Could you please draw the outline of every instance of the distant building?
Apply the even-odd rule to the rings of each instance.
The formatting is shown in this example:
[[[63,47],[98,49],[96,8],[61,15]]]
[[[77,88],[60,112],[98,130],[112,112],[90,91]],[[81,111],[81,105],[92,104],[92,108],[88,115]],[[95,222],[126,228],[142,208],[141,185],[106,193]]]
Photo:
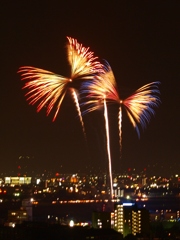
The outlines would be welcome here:
[[[174,222],[179,221],[180,217],[180,212],[179,210],[175,210],[167,209],[166,210],[162,209],[163,210],[151,210],[149,214],[150,216],[150,220],[151,222],[158,221],[167,221]]]
[[[103,212],[93,212],[92,215],[92,227],[95,228],[111,228],[111,213],[109,212],[105,212],[101,211]]]
[[[120,189],[120,187],[114,187],[113,192],[115,200],[116,199],[122,197],[120,198],[124,197],[124,189]]]
[[[8,213],[8,224],[6,222],[6,226],[7,225],[12,223],[17,224],[21,224],[23,222],[28,220],[28,218],[27,211],[23,208],[18,209],[20,210],[9,210]]]
[[[135,235],[139,233],[149,233],[150,229],[150,225],[149,214],[148,210],[144,209],[146,208],[142,208],[140,209],[133,209],[132,212],[132,234]]]
[[[122,235],[124,232],[124,216],[123,205],[121,204],[117,204],[116,206],[115,204],[114,217],[114,229],[121,233]]]
[[[24,199],[22,202],[22,206],[17,210],[8,210],[8,218],[6,224],[5,222],[5,226],[13,226],[13,228],[16,224],[20,224],[24,222],[25,221],[31,221],[33,220],[33,216],[32,203],[33,199]]]
[[[139,233],[149,232],[149,227],[150,227],[149,223],[150,223],[148,210],[144,209],[138,209],[136,205],[132,203],[121,203],[115,205],[114,216],[114,229],[123,234],[124,237],[128,235],[128,234],[132,234],[135,235]]]
[[[27,213],[27,219],[28,221],[32,221],[33,219],[33,203],[32,205],[33,199],[25,199],[23,200],[22,201],[22,207]]]
[[[29,177],[5,177],[5,184],[14,185],[20,185],[27,184],[31,184],[31,179],[33,178]]]

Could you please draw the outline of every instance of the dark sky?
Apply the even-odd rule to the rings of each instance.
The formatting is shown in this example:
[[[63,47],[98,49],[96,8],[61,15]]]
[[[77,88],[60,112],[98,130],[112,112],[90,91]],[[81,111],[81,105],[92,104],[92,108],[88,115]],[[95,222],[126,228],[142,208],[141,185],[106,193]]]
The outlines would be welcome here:
[[[0,155],[1,171],[6,171],[13,166],[20,156],[30,156],[32,165],[39,169],[51,168],[61,172],[89,172],[91,168],[104,170],[107,166],[105,139],[105,134],[102,111],[90,114],[84,117],[87,134],[87,144],[86,144],[73,102],[69,94],[64,99],[61,110],[55,122],[52,122],[52,115],[46,117],[45,111],[36,114],[36,106],[29,106],[24,97],[23,83],[17,73],[19,66],[28,65],[48,70],[65,76],[69,75],[69,67],[67,62],[66,51],[67,35],[75,38],[85,46],[90,48],[101,60],[105,59],[110,63],[117,81],[120,95],[126,97],[142,86],[153,81],[160,81],[161,99],[162,103],[146,130],[142,132],[139,140],[125,113],[123,115],[123,144],[122,159],[119,158],[118,134],[116,109],[109,111],[111,138],[111,147],[113,171],[120,172],[124,169],[135,168],[139,171],[147,168],[156,174],[169,174],[175,170],[180,174],[180,152],[179,148],[180,98],[180,46],[180,6],[179,1],[119,1],[56,1],[18,1],[0,1],[0,59],[1,63],[0,100],[1,107],[0,128]]]

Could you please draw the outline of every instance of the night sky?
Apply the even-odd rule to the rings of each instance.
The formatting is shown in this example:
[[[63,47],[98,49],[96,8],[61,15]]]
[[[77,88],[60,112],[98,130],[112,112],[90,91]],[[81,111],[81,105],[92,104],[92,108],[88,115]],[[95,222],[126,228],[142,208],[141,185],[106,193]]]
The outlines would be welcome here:
[[[70,75],[70,70],[67,60],[66,50],[67,36],[75,38],[86,47],[90,48],[100,60],[106,59],[110,63],[117,81],[121,98],[127,97],[140,87],[152,81],[160,81],[161,101],[162,103],[145,131],[141,131],[141,138],[139,139],[124,111],[123,114],[123,147],[122,156],[120,160],[118,137],[117,110],[113,105],[109,111],[111,142],[112,163],[113,171],[118,172],[129,168],[141,171],[145,168],[155,174],[168,174],[174,171],[180,174],[180,156],[179,141],[180,133],[179,129],[180,117],[180,60],[180,6],[179,1],[122,1],[118,0],[109,2],[101,1],[18,1],[0,1],[0,58],[1,64],[0,97],[1,114],[0,121],[0,154],[1,172],[6,171],[13,167],[20,156],[30,156],[32,165],[38,170],[49,169],[54,169],[59,172],[70,172],[74,173],[78,171],[89,173],[92,169],[104,171],[108,166],[106,151],[106,142],[102,110],[83,116],[87,133],[87,143],[86,143],[73,101],[70,94],[66,95],[56,121],[52,122],[53,115],[46,117],[45,109],[38,113],[35,106],[29,106],[24,96],[23,84],[17,72],[20,66],[28,65],[44,69],[66,76]]]

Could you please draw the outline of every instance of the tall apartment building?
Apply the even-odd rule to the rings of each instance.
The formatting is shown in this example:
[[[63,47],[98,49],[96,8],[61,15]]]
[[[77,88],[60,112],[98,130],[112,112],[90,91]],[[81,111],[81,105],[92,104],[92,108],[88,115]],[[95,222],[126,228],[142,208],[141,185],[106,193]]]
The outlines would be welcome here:
[[[148,233],[149,229],[149,214],[148,210],[144,209],[138,209],[136,205],[132,203],[120,203],[115,205],[114,216],[114,226],[115,230],[123,234],[124,237],[128,235],[128,234],[132,234],[135,235],[141,233]]]
[[[144,208],[140,208],[142,209],[133,209],[132,212],[132,234],[135,235],[139,233],[148,233],[150,229],[150,219],[148,210]]]

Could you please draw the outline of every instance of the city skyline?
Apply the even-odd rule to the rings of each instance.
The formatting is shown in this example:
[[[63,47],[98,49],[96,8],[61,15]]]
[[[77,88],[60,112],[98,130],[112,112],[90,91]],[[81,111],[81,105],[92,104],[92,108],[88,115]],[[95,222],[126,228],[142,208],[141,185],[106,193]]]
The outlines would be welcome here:
[[[88,14],[84,5],[62,3],[49,4],[44,1],[44,5],[29,3],[3,3],[1,10],[2,34],[1,43],[2,51],[1,58],[2,74],[1,85],[1,135],[0,139],[1,147],[0,160],[3,164],[2,168],[6,169],[21,156],[33,156],[37,163],[37,167],[57,167],[62,166],[62,171],[79,171],[89,171],[85,166],[90,166],[108,169],[108,163],[106,155],[105,132],[102,112],[97,112],[84,116],[84,122],[87,133],[87,143],[85,139],[77,115],[76,110],[69,95],[65,97],[63,104],[55,122],[52,122],[52,115],[46,117],[45,111],[36,114],[36,108],[28,105],[24,97],[23,84],[17,72],[20,66],[30,65],[68,76],[69,70],[66,58],[66,36],[71,36],[75,38],[85,46],[90,48],[100,60],[107,59],[113,69],[120,92],[123,98],[131,94],[139,87],[153,81],[160,81],[161,105],[156,111],[156,115],[151,120],[146,130],[142,132],[139,140],[127,117],[123,116],[123,143],[122,158],[120,159],[116,108],[111,108],[109,113],[111,129],[110,137],[113,171],[123,168],[134,167],[138,169],[144,169],[148,164],[152,165],[157,163],[167,165],[167,169],[162,170],[168,173],[168,165],[179,162],[179,151],[178,147],[179,137],[179,114],[178,110],[179,98],[179,69],[178,54],[180,33],[178,27],[178,9],[175,1],[170,4],[160,1],[156,3],[123,3],[115,2],[111,4],[104,5],[92,3],[89,7]]]

